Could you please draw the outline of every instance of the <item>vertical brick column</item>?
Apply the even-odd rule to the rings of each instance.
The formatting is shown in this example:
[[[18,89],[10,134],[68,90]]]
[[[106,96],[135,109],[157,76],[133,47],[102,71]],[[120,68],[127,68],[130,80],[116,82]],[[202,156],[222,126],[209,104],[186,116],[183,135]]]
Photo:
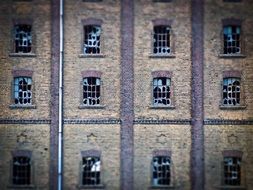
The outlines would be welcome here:
[[[134,109],[133,105],[134,99],[133,95],[134,89],[134,78],[133,59],[133,55],[134,49],[133,51],[134,25],[134,0],[121,0],[121,123],[121,150],[120,154],[121,158],[121,190],[129,190],[133,189],[133,131]]]
[[[58,109],[59,103],[59,94],[58,90],[59,86],[59,70],[60,48],[60,28],[59,24],[60,18],[60,4],[59,0],[51,0],[51,55],[51,106],[50,115],[51,119],[50,134],[50,184],[50,190],[55,190],[57,189],[58,179],[58,126],[59,122],[58,117],[59,113]]]
[[[191,190],[204,190],[204,184],[205,179],[204,172],[204,135],[203,122],[204,118],[203,97],[204,86],[203,83],[203,63],[204,59],[203,42],[203,26],[204,4],[204,0],[192,0],[192,53],[191,51],[192,59],[192,131],[191,129],[192,137],[191,160]]]

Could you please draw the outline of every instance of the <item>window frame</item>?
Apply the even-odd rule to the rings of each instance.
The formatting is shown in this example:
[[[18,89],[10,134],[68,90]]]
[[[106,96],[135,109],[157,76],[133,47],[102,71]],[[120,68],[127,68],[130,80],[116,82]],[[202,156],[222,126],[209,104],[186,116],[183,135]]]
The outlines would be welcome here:
[[[13,81],[11,83],[11,100],[9,108],[14,109],[18,108],[29,109],[35,109],[36,107],[35,103],[36,98],[35,94],[35,83],[33,77],[33,71],[31,70],[13,70],[12,73],[13,77]],[[30,78],[31,80],[31,93],[32,95],[31,100],[31,104],[16,104],[15,101],[15,79],[17,78]]]
[[[155,150],[152,152],[152,156],[150,164],[150,189],[174,189],[175,185],[174,186],[175,179],[173,178],[175,178],[173,170],[173,164],[172,160],[171,151],[163,149],[157,149],[159,150]],[[169,157],[170,161],[170,184],[168,185],[155,185],[153,182],[154,178],[153,177],[153,161],[155,157]]]
[[[88,188],[104,189],[105,186],[103,184],[103,177],[102,173],[103,169],[103,165],[101,152],[100,150],[90,149],[91,150],[81,151],[81,159],[79,169],[80,167],[79,176],[79,180],[78,184],[79,184],[78,188],[81,189],[90,189]],[[83,158],[85,158],[86,157],[94,157],[99,158],[100,162],[100,183],[95,185],[86,185],[82,183],[83,181],[83,172],[82,168],[83,164]]]
[[[152,20],[152,31],[150,35],[151,36],[150,45],[150,53],[149,57],[152,58],[175,58],[175,39],[172,27],[173,21],[174,20],[169,20],[161,18],[156,19]],[[169,46],[170,50],[170,53],[154,53],[154,43],[155,27],[169,27],[169,36],[170,42]]]
[[[242,72],[237,70],[229,70],[227,71],[223,71],[223,74],[221,82],[221,86],[220,93],[221,93],[220,106],[219,104],[220,109],[229,109],[234,110],[245,109],[246,107],[245,101],[246,102],[244,94],[244,88],[243,81]],[[238,105],[233,105],[223,104],[223,91],[224,81],[225,79],[229,79],[231,78],[235,78],[239,79],[240,83],[240,104]]]
[[[36,57],[36,36],[35,34],[33,21],[30,19],[15,19],[17,20],[13,20],[13,24],[12,28],[11,37],[10,51],[9,56],[12,57]],[[31,51],[29,52],[16,52],[15,49],[16,45],[15,44],[15,27],[19,25],[27,25],[31,27],[31,40],[32,38],[31,45]]]
[[[246,56],[245,39],[243,31],[243,21],[239,19],[231,18],[225,18],[227,19],[222,19],[222,30],[220,35],[222,36],[220,38],[221,42],[220,46],[221,44],[219,55],[220,58],[245,58]],[[224,50],[224,45],[225,41],[224,36],[224,28],[227,27],[240,27],[240,53],[225,53]]]
[[[16,150],[11,152],[12,156],[10,163],[10,168],[9,183],[8,188],[27,188],[31,189],[35,188],[35,182],[34,163],[32,157],[32,151],[28,150]],[[14,184],[13,181],[14,173],[13,175],[13,170],[14,164],[13,166],[14,158],[16,157],[26,157],[30,159],[30,183],[28,184],[24,184],[18,185],[20,184]]]
[[[152,77],[151,86],[151,101],[150,99],[151,104],[150,108],[153,109],[175,109],[174,100],[174,90],[172,76],[172,72],[168,71],[164,71],[160,70],[158,71],[154,71],[151,73]],[[157,78],[165,78],[170,80],[170,102],[172,102],[168,105],[154,105],[154,79],[156,79]]]
[[[102,58],[106,56],[103,54],[104,50],[103,26],[102,28],[103,21],[101,19],[93,18],[88,18],[86,19],[82,19],[81,22],[82,23],[81,34],[82,34],[80,46],[82,48],[80,49],[81,53],[79,54],[79,58]],[[91,53],[88,53],[88,54],[84,52],[84,48],[85,34],[85,27],[88,26],[93,26],[91,25],[95,26],[99,26],[101,30],[100,33],[100,52],[95,54]]]

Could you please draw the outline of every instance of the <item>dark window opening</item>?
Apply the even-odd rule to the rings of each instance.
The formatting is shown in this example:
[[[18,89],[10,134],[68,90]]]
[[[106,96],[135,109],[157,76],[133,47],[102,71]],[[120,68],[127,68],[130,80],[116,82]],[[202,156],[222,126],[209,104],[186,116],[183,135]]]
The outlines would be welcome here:
[[[233,106],[240,105],[240,96],[241,92],[240,85],[240,79],[238,78],[225,78],[223,81],[223,105]]]
[[[226,185],[230,185],[237,186],[241,184],[241,158],[237,157],[225,157],[224,160],[224,184]]]
[[[223,30],[224,44],[224,54],[240,54],[241,52],[241,30],[240,26],[225,26]]]
[[[13,158],[13,174],[12,183],[15,185],[30,185],[31,183],[31,162],[29,157],[19,156]]]
[[[84,46],[83,48],[84,54],[99,54],[101,53],[100,49],[101,45],[100,46],[101,38],[100,40],[101,32],[101,28],[100,26],[88,25],[86,26],[84,26]]]
[[[31,29],[31,25],[15,25],[15,31],[14,41],[15,39],[14,45],[14,49],[15,53],[30,53],[32,50],[32,38]]]
[[[32,103],[32,79],[29,77],[16,77],[14,80],[14,102],[15,104],[26,105],[31,105]]]
[[[153,81],[153,105],[156,106],[166,106],[171,105],[171,80],[168,78],[163,77],[161,78],[154,78]]]
[[[170,185],[171,181],[171,175],[170,168],[171,164],[170,157],[164,156],[158,156],[156,157],[155,158],[154,156],[152,165],[153,169],[153,184],[154,186],[165,185]]]
[[[83,103],[84,105],[88,105],[92,106],[95,105],[99,105],[101,104],[100,93],[101,95],[100,88],[100,78],[92,77],[88,77],[83,79]]]
[[[100,180],[100,158],[98,157],[84,157],[82,163],[82,185],[99,185],[101,183]]]
[[[159,54],[164,55],[169,54],[171,53],[170,40],[170,27],[168,26],[156,26],[154,27],[153,40],[153,54]]]

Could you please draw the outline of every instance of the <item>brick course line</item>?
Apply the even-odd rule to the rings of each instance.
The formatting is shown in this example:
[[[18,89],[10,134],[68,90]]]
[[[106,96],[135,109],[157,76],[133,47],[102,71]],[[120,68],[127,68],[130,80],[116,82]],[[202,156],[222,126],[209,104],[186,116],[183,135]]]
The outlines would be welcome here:
[[[204,190],[205,186],[204,160],[204,139],[203,120],[204,120],[203,95],[204,88],[203,82],[203,63],[204,59],[203,42],[203,26],[204,4],[204,0],[192,0],[192,15],[191,19],[192,23],[192,43],[191,41],[192,49],[191,55],[192,59],[192,109],[191,113],[192,117],[192,125],[191,134],[192,138],[191,151],[191,165],[190,169],[191,177],[191,190]]]
[[[133,131],[134,109],[134,98],[133,100],[134,84],[133,54],[134,24],[134,0],[121,0],[121,107],[121,114],[120,112],[121,120],[121,147],[120,151],[121,163],[121,190],[129,190],[133,189]]]

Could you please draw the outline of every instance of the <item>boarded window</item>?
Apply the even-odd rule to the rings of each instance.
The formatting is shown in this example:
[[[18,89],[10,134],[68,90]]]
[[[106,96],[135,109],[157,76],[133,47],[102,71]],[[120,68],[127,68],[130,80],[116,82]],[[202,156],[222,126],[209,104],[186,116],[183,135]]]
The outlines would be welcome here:
[[[170,157],[166,156],[155,156],[157,157],[153,157],[152,165],[153,169],[153,180],[152,178],[153,184],[154,186],[165,185],[170,185],[171,181],[171,164]]]

